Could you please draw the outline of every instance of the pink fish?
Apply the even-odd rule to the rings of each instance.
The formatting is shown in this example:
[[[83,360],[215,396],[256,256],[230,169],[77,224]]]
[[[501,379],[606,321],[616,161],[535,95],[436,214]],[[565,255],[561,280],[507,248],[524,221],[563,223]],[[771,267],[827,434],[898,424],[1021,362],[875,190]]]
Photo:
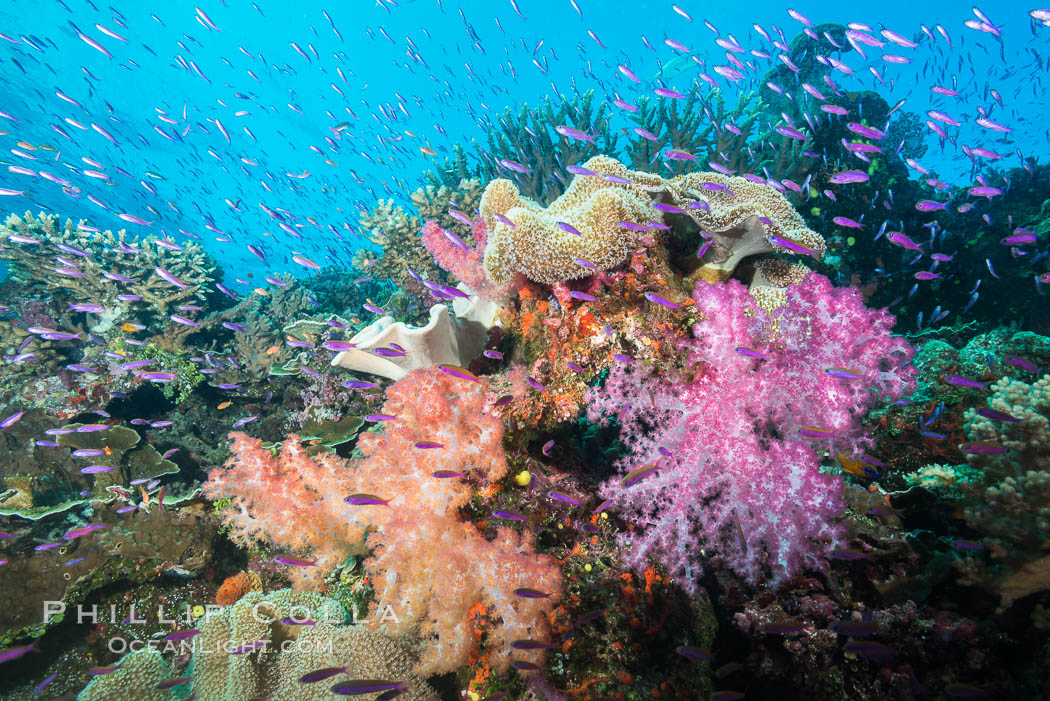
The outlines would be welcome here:
[[[94,48],[107,56],[107,57],[112,58],[112,54],[94,39],[80,32],[77,32],[79,37],[86,43],[93,48]]]
[[[866,182],[870,179],[866,172],[853,170],[836,173],[830,178],[830,182],[837,184],[855,183]]]

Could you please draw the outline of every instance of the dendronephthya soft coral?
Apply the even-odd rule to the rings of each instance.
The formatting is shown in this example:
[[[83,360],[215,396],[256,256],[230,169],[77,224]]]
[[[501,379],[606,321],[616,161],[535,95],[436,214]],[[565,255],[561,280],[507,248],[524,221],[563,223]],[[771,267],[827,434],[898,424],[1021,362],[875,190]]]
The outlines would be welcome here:
[[[832,449],[854,455],[870,447],[857,419],[881,397],[894,399],[906,388],[912,370],[901,365],[912,353],[905,341],[890,335],[892,316],[865,308],[857,290],[833,288],[825,278],[812,273],[801,285],[787,289],[787,303],[770,316],[739,283],[697,284],[693,300],[706,319],[694,325],[693,338],[682,343],[684,368],[676,377],[657,377],[638,363],[619,363],[602,388],[589,393],[591,420],[619,418],[630,455],[621,463],[625,477],[607,483],[602,492],[636,529],[625,540],[630,565],[642,567],[650,556],[668,567],[687,589],[695,589],[701,555],[716,556],[753,583],[769,576],[775,583],[800,573],[803,568],[825,569],[824,553],[844,535],[835,521],[843,509],[840,479],[820,472],[816,450]]]
[[[455,377],[433,367],[414,371],[388,389],[383,433],[363,433],[357,444],[364,458],[348,461],[327,453],[311,458],[294,435],[284,443],[276,459],[257,439],[234,433],[233,456],[224,468],[214,470],[203,487],[209,498],[232,497],[232,505],[221,512],[232,537],[240,543],[262,541],[309,558],[316,565],[293,568],[293,578],[303,585],[318,586],[323,573],[363,546],[377,547],[376,556],[365,561],[381,605],[392,606],[398,620],[390,625],[390,633],[404,633],[418,626],[432,642],[420,665],[423,673],[450,671],[467,662],[478,641],[468,613],[479,604],[498,621],[488,633],[496,667],[505,668],[513,657],[534,662],[542,658],[542,651],[512,650],[510,643],[517,638],[546,639],[546,616],[560,592],[560,571],[553,559],[533,553],[530,539],[503,528],[494,541],[487,541],[473,524],[461,520],[458,513],[478,489],[486,489],[508,471],[502,447],[503,424],[485,410],[486,392],[483,384]],[[514,589],[531,588],[551,596],[536,598],[515,596]]]

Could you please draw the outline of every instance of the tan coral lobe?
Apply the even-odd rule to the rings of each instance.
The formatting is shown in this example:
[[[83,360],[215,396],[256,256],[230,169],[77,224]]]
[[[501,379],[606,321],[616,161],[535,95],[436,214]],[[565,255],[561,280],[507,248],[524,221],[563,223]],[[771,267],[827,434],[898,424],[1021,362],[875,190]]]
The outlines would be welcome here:
[[[501,179],[490,182],[481,199],[480,212],[490,230],[484,265],[492,282],[506,285],[517,271],[536,282],[552,284],[591,275],[594,271],[581,260],[603,271],[623,264],[635,244],[638,233],[623,225],[623,221],[640,226],[664,222],[663,212],[652,205],[658,201],[685,210],[685,214],[713,239],[696,276],[707,281],[726,280],[743,258],[761,253],[792,252],[776,244],[774,236],[789,240],[820,255],[826,250],[823,238],[808,227],[783,194],[767,184],[711,172],[692,173],[667,179],[655,174],[628,170],[622,163],[608,156],[594,156],[582,166],[597,175],[577,175],[563,194],[545,209],[521,196],[513,182]],[[560,226],[560,222],[575,228],[580,236]],[[496,213],[514,223],[513,227],[496,218]]]

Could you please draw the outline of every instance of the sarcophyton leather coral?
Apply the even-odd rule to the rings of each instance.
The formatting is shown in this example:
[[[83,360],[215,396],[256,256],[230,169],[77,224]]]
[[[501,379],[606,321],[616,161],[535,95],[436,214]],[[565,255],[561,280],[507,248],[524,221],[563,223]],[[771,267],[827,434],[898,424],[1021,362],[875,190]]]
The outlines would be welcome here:
[[[466,662],[477,642],[468,613],[477,606],[494,612],[490,643],[496,650],[495,666],[506,667],[512,652],[519,658],[534,660],[542,655],[511,650],[510,642],[518,637],[544,638],[545,618],[561,588],[558,565],[548,557],[533,554],[530,541],[507,530],[490,542],[458,515],[477,490],[486,490],[506,473],[502,421],[485,411],[486,389],[482,384],[453,377],[434,367],[414,371],[388,388],[383,414],[394,418],[384,422],[385,432],[362,434],[357,447],[363,457],[349,462],[328,453],[310,458],[295,435],[285,441],[277,458],[256,439],[233,433],[233,456],[224,468],[214,469],[203,489],[210,498],[232,497],[232,504],[221,513],[232,538],[238,543],[266,542],[313,561],[315,566],[293,567],[292,578],[302,585],[318,587],[325,572],[364,547],[378,546],[376,556],[365,562],[376,587],[376,602],[398,607],[398,633],[419,624],[433,643],[420,666],[427,671],[449,671]],[[519,600],[512,592],[521,587],[540,589],[554,596],[534,601]],[[387,504],[354,505],[344,500],[351,495],[374,495]]]
[[[692,173],[666,180],[655,174],[631,171],[611,157],[597,156],[583,164],[583,172],[575,177],[563,195],[544,208],[521,196],[513,182],[500,179],[488,183],[479,210],[490,231],[484,259],[487,276],[498,285],[506,284],[517,271],[536,282],[551,284],[584,277],[619,266],[633,249],[638,230],[679,229],[695,233],[700,267],[695,277],[711,281],[727,279],[744,257],[773,252],[824,254],[824,239],[810,229],[782,194],[764,182],[714,173]]]
[[[620,221],[643,226],[657,215],[641,188],[632,184],[641,174],[631,173],[615,159],[599,156],[586,161],[585,167],[599,174],[594,176],[576,176],[564,193],[545,209],[520,195],[516,187],[508,180],[494,180],[486,187],[479,209],[489,228],[489,238],[485,253],[485,268],[491,280],[499,286],[508,283],[515,272],[522,272],[531,280],[548,284],[589,276],[596,270],[605,270],[620,264],[631,250],[633,236],[621,227]],[[496,218],[496,213],[514,222],[513,228]],[[651,185],[659,185],[660,179],[649,177]],[[609,182],[607,175],[626,182]],[[559,224],[567,225],[579,233],[575,233]]]

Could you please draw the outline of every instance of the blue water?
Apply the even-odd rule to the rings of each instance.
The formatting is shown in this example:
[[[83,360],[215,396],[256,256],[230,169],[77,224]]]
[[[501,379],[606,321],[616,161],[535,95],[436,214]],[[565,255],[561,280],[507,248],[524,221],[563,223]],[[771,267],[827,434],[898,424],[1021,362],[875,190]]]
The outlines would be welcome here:
[[[290,260],[295,251],[324,264],[346,264],[364,240],[358,234],[357,215],[383,196],[405,202],[425,171],[455,144],[480,141],[505,107],[593,89],[600,95],[632,102],[660,85],[650,80],[678,54],[663,39],[679,40],[702,59],[729,99],[753,88],[778,53],[752,26],[757,22],[775,39],[774,25],[790,40],[804,28],[778,3],[678,3],[691,21],[674,11],[670,2],[608,3],[577,0],[583,18],[568,0],[518,2],[523,20],[509,2],[387,1],[349,3],[204,2],[198,6],[218,30],[208,27],[191,3],[157,4],[19,0],[0,10],[0,74],[5,86],[0,102],[6,149],[21,141],[54,146],[59,152],[34,151],[36,162],[5,153],[5,162],[51,172],[80,189],[68,192],[43,178],[3,172],[0,185],[28,196],[0,198],[3,213],[37,208],[87,220],[95,226],[184,239],[197,236],[228,272],[260,262],[246,249],[249,242],[265,250],[267,271],[307,272]],[[1000,166],[1020,166],[1019,156],[1045,156],[1050,149],[1043,112],[1048,28],[1035,28],[1026,3],[1002,2],[985,8],[1003,38],[966,27],[963,21],[976,19],[968,3],[944,3],[935,10],[915,2],[896,0],[874,4],[799,2],[792,6],[814,22],[866,22],[876,35],[885,27],[919,43],[917,50],[889,44],[844,56],[854,75],[831,71],[842,90],[876,89],[891,105],[904,98],[906,111],[942,110],[964,124],[947,128],[959,145],[984,146],[1004,156]],[[962,150],[925,130],[931,147],[921,164],[952,184],[970,185],[975,174]],[[727,63],[715,31],[750,49],[769,51],[769,60],[744,54],[758,69],[736,86],[711,72],[710,66]],[[1006,135],[974,124],[979,106],[1014,130]],[[700,68],[684,59],[691,68],[665,85],[683,92],[699,80]],[[282,228],[260,205],[287,212],[301,240]],[[941,97],[928,91],[931,85],[957,86],[960,97]],[[74,26],[113,54],[111,59],[81,39]],[[890,64],[879,53],[903,54],[911,63]],[[644,82],[634,84],[616,69],[625,64]],[[623,112],[614,109],[614,128],[627,127]],[[142,218],[148,226],[120,220],[119,212]],[[109,181],[84,176],[85,169],[102,170]],[[92,122],[113,135],[116,145],[91,127]],[[994,88],[1003,96],[1002,109],[988,92]],[[350,125],[337,136],[331,128],[343,121]],[[436,160],[421,153],[426,145],[440,155]],[[98,24],[127,40],[108,37]],[[798,85],[786,87],[804,100]],[[108,210],[85,198],[95,196]]]

